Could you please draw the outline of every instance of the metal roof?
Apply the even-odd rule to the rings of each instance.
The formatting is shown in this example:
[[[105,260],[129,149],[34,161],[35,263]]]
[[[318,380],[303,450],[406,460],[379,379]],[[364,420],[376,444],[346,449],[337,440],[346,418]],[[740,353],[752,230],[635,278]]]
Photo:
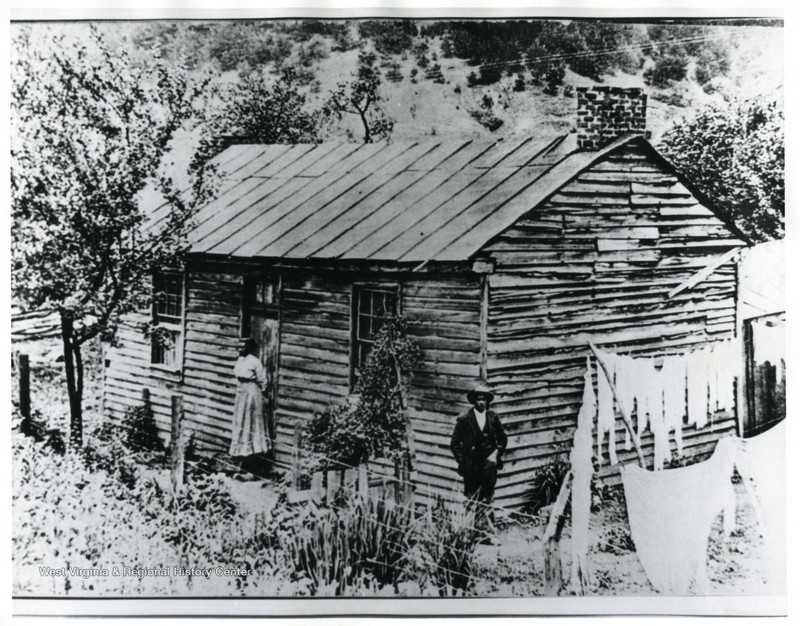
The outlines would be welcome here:
[[[366,260],[410,262],[468,260],[485,244],[607,152],[632,138],[624,138],[597,152],[576,152],[573,134],[551,140],[520,139],[485,142],[451,140],[362,144],[333,143],[284,145],[232,145],[216,158],[223,182],[216,199],[200,209],[189,237],[192,252],[234,257],[261,258]]]

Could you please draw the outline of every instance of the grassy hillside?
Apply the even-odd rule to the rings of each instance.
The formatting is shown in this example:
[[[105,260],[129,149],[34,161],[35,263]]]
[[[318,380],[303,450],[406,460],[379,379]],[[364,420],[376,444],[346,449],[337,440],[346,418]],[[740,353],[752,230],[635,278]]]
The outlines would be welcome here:
[[[395,122],[393,138],[417,138],[434,135],[462,138],[520,135],[554,136],[573,128],[574,88],[599,84],[645,88],[649,95],[648,127],[656,141],[666,128],[703,103],[722,98],[764,96],[780,98],[783,82],[783,28],[779,22],[639,24],[580,21],[454,22],[410,21],[265,21],[105,23],[95,25],[113,42],[135,46],[144,55],[158,53],[186,63],[197,71],[212,71],[230,88],[245,73],[261,72],[267,82],[288,66],[297,72],[311,108],[319,108],[338,84],[354,79],[361,53],[372,52],[382,77],[382,108]],[[55,36],[82,39],[89,27],[86,23],[38,24],[31,25],[35,40],[52,41]],[[359,140],[362,134],[359,120],[353,115],[325,129],[325,138]],[[559,64],[564,75],[553,89],[533,75],[544,67]],[[675,69],[668,63],[676,58],[684,79],[647,79],[657,66]],[[491,84],[468,85],[471,72],[480,79],[488,77]],[[538,65],[529,62],[537,54]]]

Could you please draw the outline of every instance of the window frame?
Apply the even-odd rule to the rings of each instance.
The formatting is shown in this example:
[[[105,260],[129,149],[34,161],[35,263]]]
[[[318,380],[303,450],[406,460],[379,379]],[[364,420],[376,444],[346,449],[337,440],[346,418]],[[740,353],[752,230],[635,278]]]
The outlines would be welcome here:
[[[169,349],[174,351],[173,364],[155,361],[155,338],[151,336],[150,345],[150,367],[159,370],[172,373],[178,373],[183,372],[187,300],[188,302],[187,276],[185,270],[166,268],[153,274],[151,286],[151,321],[154,328],[162,328],[170,332],[174,337],[174,346]],[[168,276],[175,276],[180,282],[180,316],[174,316],[158,312],[159,303],[156,295],[159,286],[158,281]],[[174,319],[165,322],[161,316]]]
[[[242,274],[242,284],[240,306],[239,334],[241,339],[250,338],[250,322],[249,317],[252,312],[267,313],[279,320],[280,316],[280,303],[282,284],[282,278],[280,274],[265,273],[261,274]],[[259,283],[263,283],[272,282],[273,290],[273,301],[269,303],[258,303],[253,296],[255,292],[253,287]]]
[[[350,322],[351,328],[350,355],[350,391],[354,389],[357,380],[356,372],[362,364],[360,357],[361,353],[360,346],[365,343],[373,343],[366,339],[362,339],[359,335],[361,293],[382,293],[394,296],[395,301],[393,317],[401,316],[401,285],[397,283],[358,282],[353,284],[351,300],[351,318]]]

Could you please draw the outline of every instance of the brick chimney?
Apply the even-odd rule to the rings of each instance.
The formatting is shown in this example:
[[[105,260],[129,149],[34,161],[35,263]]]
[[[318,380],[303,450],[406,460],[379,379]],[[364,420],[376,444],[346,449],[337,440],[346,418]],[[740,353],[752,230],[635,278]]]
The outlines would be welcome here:
[[[620,137],[629,134],[645,135],[646,123],[646,108],[647,96],[642,89],[634,88],[627,89],[616,87],[577,87],[577,136],[579,149],[590,150],[597,150]]]

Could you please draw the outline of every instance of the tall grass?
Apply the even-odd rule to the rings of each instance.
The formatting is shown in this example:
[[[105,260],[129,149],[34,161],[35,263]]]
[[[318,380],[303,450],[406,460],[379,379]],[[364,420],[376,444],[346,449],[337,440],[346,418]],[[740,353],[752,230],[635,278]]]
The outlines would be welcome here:
[[[285,546],[296,574],[304,576],[310,581],[312,593],[328,590],[342,596],[366,584],[374,583],[380,589],[390,584],[395,590],[407,571],[406,555],[415,538],[411,533],[413,514],[409,508],[399,505],[389,496],[365,497],[359,494],[347,494],[339,498],[333,508],[308,507],[298,516],[291,531],[287,533]]]

